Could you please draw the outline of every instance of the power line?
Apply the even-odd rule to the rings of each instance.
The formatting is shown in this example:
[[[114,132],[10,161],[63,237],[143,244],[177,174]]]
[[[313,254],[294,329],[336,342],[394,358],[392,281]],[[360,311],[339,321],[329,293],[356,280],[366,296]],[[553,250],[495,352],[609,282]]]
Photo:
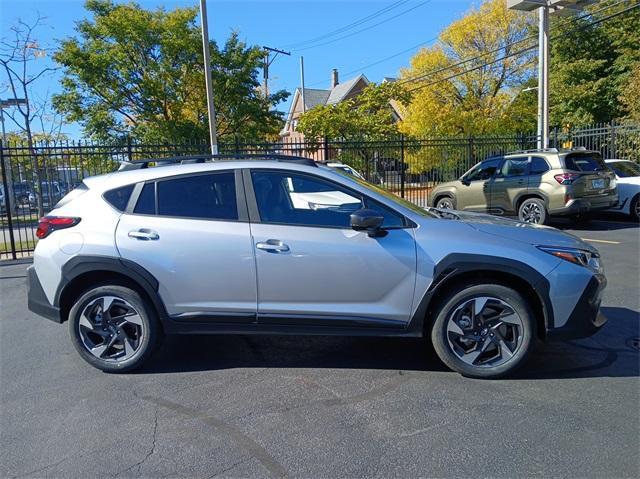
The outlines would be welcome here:
[[[427,83],[408,90],[410,92],[414,92],[432,85],[446,81],[480,69],[511,57],[516,56],[531,50],[537,48],[537,42],[536,44],[496,59],[494,60],[463,71],[442,79]],[[593,26],[621,15],[636,8],[640,7],[640,4],[635,4],[625,9],[584,25],[577,25],[576,28],[584,28]],[[589,15],[586,15],[580,18],[583,18]]]
[[[406,78],[398,82],[401,84],[414,82],[444,71],[449,70],[467,63],[480,59],[489,55],[530,40],[536,39],[538,35],[532,35],[527,37],[517,40],[488,51],[484,52],[477,56],[464,59],[454,64],[427,72],[411,77]],[[559,25],[555,25],[555,28],[560,28],[585,18],[609,9],[628,1],[629,0],[619,0],[618,2],[606,6],[596,11],[586,13],[578,17],[571,18]],[[523,52],[530,50],[526,49]]]
[[[331,40],[313,45],[300,48],[296,50],[298,52],[330,44],[353,36],[376,27],[387,22],[412,11],[428,3],[433,0],[426,0],[416,5],[393,16],[387,18],[381,21],[367,27]]]
[[[313,43],[346,31],[369,21],[379,16],[403,5],[409,1],[407,0],[401,0],[393,3],[364,17],[349,24],[327,33],[304,41],[290,43],[283,46],[284,47],[296,47]]]

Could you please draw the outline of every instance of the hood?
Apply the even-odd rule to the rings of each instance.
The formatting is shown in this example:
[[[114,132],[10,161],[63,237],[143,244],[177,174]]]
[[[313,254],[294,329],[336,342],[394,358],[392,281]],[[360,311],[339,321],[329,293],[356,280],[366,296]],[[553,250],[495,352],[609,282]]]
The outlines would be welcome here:
[[[592,246],[575,236],[552,227],[525,223],[507,218],[485,214],[446,210],[436,210],[442,218],[461,221],[481,232],[507,239],[534,245],[555,246],[580,249],[597,252]]]

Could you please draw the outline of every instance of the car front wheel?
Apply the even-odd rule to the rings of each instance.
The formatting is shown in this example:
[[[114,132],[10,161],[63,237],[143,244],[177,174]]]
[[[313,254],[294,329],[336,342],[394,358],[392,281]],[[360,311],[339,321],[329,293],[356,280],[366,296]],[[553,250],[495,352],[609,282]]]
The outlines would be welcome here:
[[[443,209],[455,209],[455,204],[454,199],[448,196],[444,196],[439,198],[436,202],[436,208]]]
[[[121,286],[104,285],[88,290],[76,301],[69,313],[69,325],[72,342],[83,359],[93,366],[107,372],[126,372],[140,367],[153,352],[161,334],[157,319],[144,299],[134,290]]]
[[[466,285],[450,293],[444,300],[436,312],[431,337],[435,350],[442,361],[450,368],[468,377],[481,378],[497,378],[511,373],[524,362],[534,344],[535,332],[535,320],[525,298],[518,292],[510,288],[496,284]]]

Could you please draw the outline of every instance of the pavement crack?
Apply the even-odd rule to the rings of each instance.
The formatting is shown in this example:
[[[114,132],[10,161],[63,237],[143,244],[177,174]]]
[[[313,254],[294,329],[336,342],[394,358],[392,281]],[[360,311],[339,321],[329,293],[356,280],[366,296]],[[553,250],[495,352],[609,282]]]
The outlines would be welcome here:
[[[234,463],[228,467],[227,467],[222,470],[216,472],[212,475],[208,476],[207,479],[210,479],[221,476],[223,474],[228,472],[232,470],[236,467],[244,463],[248,462],[251,458],[243,458],[243,459]]]
[[[117,477],[135,468],[137,468],[136,474],[139,475],[143,464],[155,453],[157,440],[158,413],[158,409],[156,406],[155,411],[154,422],[152,436],[152,442],[151,446],[149,450],[143,459],[123,470],[116,473],[114,477]]]
[[[65,457],[53,463],[46,465],[37,469],[21,474],[13,476],[12,475],[12,479],[16,479],[22,477],[30,477],[35,474],[46,470],[54,467],[64,462],[69,459],[69,457]]]

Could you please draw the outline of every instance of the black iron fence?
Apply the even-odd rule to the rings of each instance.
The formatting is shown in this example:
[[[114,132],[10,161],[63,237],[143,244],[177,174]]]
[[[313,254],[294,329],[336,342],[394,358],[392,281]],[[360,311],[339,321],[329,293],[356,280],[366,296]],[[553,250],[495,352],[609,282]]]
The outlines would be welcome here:
[[[0,188],[0,259],[10,259],[29,255],[33,251],[38,218],[49,210],[68,192],[82,182],[83,178],[115,171],[122,161],[209,153],[209,145],[204,142],[192,142],[168,144],[141,144],[134,142],[107,144],[84,141],[71,142],[37,143],[31,147],[21,143],[0,145],[2,177]],[[350,166],[372,182],[419,205],[430,205],[432,188],[439,183],[457,178],[477,162],[494,155],[516,150],[536,148],[537,136],[520,134],[507,136],[417,139],[399,137],[382,141],[328,140],[305,142],[286,139],[278,142],[262,143],[248,143],[238,140],[218,145],[221,154],[261,154],[272,153],[302,156],[325,162],[340,162]],[[611,123],[573,131],[554,130],[551,134],[552,147],[574,147],[581,146],[601,151],[605,158],[622,157],[640,161],[640,125]]]

